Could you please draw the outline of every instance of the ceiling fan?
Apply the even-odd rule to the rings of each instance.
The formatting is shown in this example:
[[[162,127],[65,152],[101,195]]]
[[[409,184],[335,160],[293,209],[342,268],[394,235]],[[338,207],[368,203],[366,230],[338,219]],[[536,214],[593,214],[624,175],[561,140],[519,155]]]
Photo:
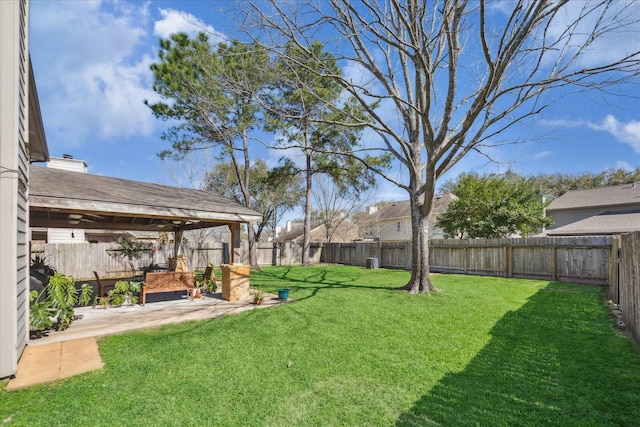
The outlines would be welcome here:
[[[79,224],[82,220],[84,222],[88,222],[92,223],[96,221],[95,220],[90,218],[84,218],[83,214],[69,214],[68,217],[68,223],[74,225],[75,225]],[[95,217],[100,218],[99,216],[95,215],[90,215]]]

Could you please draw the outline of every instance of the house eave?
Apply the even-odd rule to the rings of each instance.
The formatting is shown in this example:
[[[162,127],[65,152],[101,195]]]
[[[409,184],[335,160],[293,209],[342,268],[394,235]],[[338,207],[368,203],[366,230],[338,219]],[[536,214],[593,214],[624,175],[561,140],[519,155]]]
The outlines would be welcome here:
[[[27,148],[30,162],[44,162],[49,161],[50,157],[42,118],[36,84],[30,57],[29,60],[29,139],[27,143]]]

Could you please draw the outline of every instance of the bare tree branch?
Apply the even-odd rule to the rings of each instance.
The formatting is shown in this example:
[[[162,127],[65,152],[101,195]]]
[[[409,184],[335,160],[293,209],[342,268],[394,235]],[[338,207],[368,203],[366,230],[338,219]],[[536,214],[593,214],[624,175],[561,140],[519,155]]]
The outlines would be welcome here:
[[[638,80],[640,73],[640,55],[637,44],[599,56],[609,38],[627,33],[637,37],[640,26],[640,6],[632,1],[596,0],[578,2],[551,0],[502,2],[498,8],[494,2],[458,0],[425,1],[421,0],[333,0],[329,3],[312,1],[284,2],[272,0],[250,3],[251,17],[264,35],[267,30],[273,37],[303,47],[319,35],[346,72],[333,74],[346,93],[358,100],[373,123],[362,123],[380,136],[376,142],[353,152],[366,167],[365,153],[385,147],[406,177],[398,179],[382,171],[382,177],[406,190],[411,201],[413,238],[411,291],[433,290],[429,279],[427,223],[437,179],[472,151],[481,152],[514,125],[528,121],[570,93],[594,91],[608,93]],[[283,44],[262,43],[273,55],[284,55]],[[311,70],[313,64],[299,64]]]

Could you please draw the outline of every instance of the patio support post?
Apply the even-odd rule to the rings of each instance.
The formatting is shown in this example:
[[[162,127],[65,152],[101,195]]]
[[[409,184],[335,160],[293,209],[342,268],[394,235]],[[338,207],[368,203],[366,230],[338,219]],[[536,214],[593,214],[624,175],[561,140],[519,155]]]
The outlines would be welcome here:
[[[179,254],[179,250],[180,246],[183,236],[184,230],[180,229],[176,229],[175,231],[174,242],[174,257],[177,257]]]
[[[233,264],[236,262],[236,259],[240,259],[240,223],[235,223],[233,224],[229,224],[229,228],[231,233],[231,238],[230,263]]]

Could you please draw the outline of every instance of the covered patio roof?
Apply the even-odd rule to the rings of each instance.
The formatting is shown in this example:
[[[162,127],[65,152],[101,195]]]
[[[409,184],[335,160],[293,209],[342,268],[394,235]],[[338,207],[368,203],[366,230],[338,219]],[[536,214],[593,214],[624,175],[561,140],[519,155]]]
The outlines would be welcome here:
[[[62,170],[31,165],[30,169],[29,192],[30,227],[94,229],[145,231],[164,231],[175,232],[227,225],[234,231],[242,223],[255,222],[261,220],[260,214],[235,202],[208,191],[188,189]]]

